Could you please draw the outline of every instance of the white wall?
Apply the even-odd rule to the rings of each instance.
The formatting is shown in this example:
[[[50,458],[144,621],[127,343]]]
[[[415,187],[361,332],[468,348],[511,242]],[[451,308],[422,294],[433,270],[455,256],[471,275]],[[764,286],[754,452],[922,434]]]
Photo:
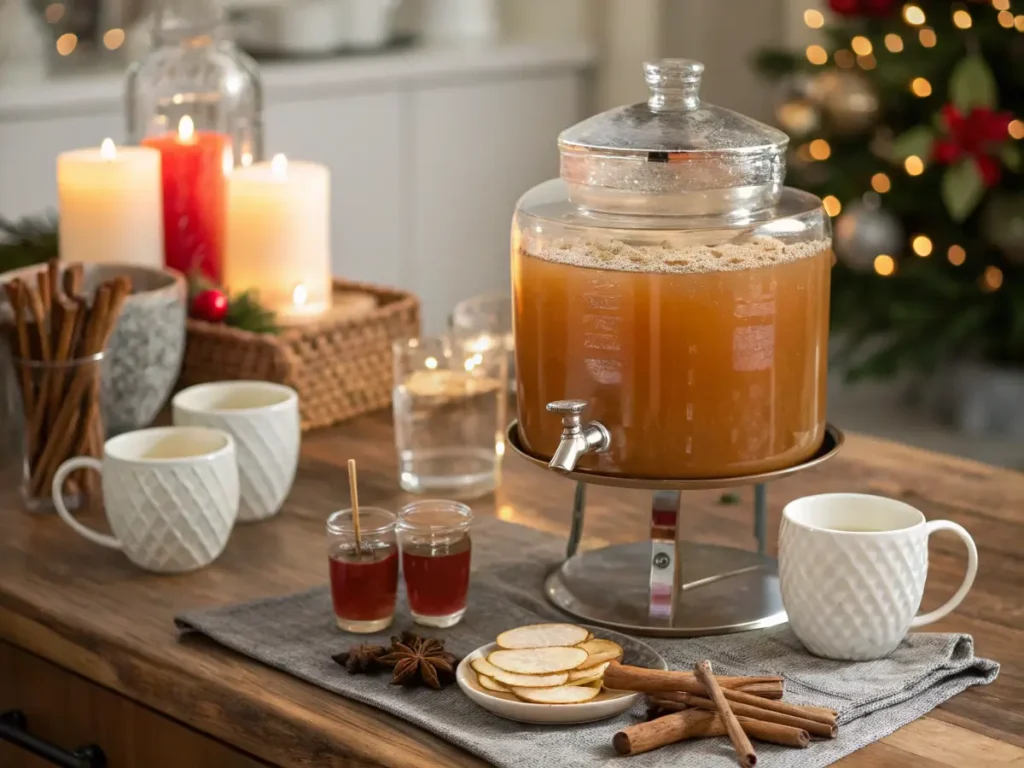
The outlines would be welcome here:
[[[647,98],[640,65],[647,59],[669,56],[695,58],[707,64],[704,95],[709,101],[768,120],[776,97],[752,69],[751,57],[757,49],[769,45],[801,46],[812,40],[815,33],[801,22],[805,8],[825,6],[823,0],[613,0],[502,0],[503,31],[513,39],[538,40],[582,40],[594,44],[599,56],[592,89],[592,112]]]

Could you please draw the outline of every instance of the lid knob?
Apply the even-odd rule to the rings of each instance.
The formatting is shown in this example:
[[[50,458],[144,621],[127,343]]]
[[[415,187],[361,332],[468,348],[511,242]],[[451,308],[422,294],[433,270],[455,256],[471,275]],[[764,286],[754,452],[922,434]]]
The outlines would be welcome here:
[[[699,92],[701,77],[705,66],[700,62],[688,59],[663,59],[656,62],[644,62],[645,80],[652,93],[647,103],[653,112],[690,111],[697,109],[700,105]]]

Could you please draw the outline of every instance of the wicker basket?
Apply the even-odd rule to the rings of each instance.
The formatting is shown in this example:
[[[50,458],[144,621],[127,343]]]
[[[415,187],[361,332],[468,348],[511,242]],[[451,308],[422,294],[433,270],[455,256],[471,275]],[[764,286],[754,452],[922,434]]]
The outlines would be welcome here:
[[[365,292],[376,297],[377,307],[368,313],[353,317],[328,318],[287,328],[279,334],[260,334],[195,320],[188,320],[187,342],[181,378],[181,386],[211,381],[249,379],[277,382],[293,387],[299,394],[303,430],[330,425],[390,405],[393,376],[392,341],[419,336],[420,327],[419,302],[414,295],[393,288],[334,280],[334,292]]]

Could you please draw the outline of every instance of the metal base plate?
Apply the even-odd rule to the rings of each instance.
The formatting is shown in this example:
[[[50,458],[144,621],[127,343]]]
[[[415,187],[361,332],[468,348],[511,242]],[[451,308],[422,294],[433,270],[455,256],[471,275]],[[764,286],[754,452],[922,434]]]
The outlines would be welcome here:
[[[731,548],[682,542],[679,551],[683,582],[671,619],[649,616],[652,542],[643,541],[591,550],[574,555],[549,574],[545,582],[545,594],[554,605],[587,622],[641,635],[673,637],[688,637],[730,633],[775,626],[787,620],[780,595],[776,562],[773,558]]]
[[[640,489],[655,491],[668,490],[696,490],[726,488],[766,483],[816,466],[830,459],[837,454],[845,439],[843,432],[833,424],[826,424],[823,442],[815,454],[799,464],[759,473],[732,477],[704,478],[652,478],[607,474],[586,470],[576,470],[559,475],[587,484]],[[535,466],[549,470],[549,458],[532,454],[523,445],[519,431],[518,420],[513,420],[507,430],[507,444],[516,453]]]

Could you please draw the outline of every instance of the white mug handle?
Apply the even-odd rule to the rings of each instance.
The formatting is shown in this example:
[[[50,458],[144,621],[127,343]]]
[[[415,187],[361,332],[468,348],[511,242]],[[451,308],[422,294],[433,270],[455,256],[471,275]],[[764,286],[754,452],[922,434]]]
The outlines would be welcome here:
[[[944,617],[951,612],[960,604],[971,588],[976,577],[978,565],[978,556],[975,542],[968,532],[960,525],[950,521],[940,520],[926,523],[926,531],[928,536],[937,531],[946,530],[956,533],[963,541],[967,549],[968,561],[966,574],[960,586],[952,598],[939,608],[928,613],[916,616],[911,623],[911,629],[932,623]]]
[[[80,535],[97,544],[114,549],[122,550],[122,545],[118,539],[112,536],[99,533],[83,525],[72,517],[65,505],[62,497],[63,486],[68,475],[72,472],[79,469],[91,469],[102,473],[102,462],[94,457],[81,456],[69,459],[62,463],[55,474],[52,485],[52,497],[57,512],[61,519]]]

